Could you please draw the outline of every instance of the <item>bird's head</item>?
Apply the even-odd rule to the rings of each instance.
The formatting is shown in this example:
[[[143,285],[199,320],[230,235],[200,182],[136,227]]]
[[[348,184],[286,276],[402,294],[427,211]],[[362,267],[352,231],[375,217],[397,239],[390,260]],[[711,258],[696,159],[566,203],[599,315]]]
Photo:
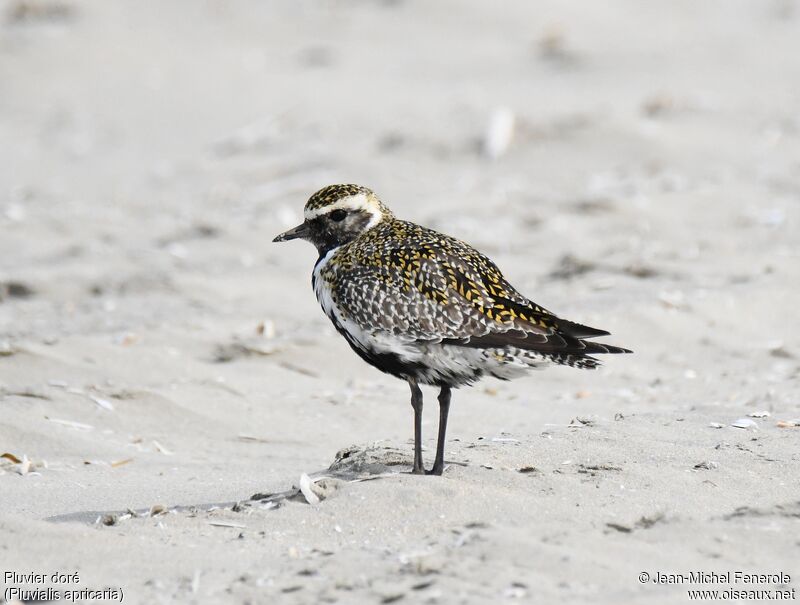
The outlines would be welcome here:
[[[358,185],[346,184],[338,184],[325,187],[311,196],[304,208],[304,222],[274,238],[273,242],[281,242],[299,238],[312,242],[321,254],[347,243],[393,215],[370,189]]]

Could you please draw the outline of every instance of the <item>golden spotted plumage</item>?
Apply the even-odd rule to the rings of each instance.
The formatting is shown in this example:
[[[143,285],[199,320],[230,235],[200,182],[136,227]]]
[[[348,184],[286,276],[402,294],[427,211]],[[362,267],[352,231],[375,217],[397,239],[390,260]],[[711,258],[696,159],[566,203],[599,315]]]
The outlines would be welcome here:
[[[346,293],[345,282],[356,272],[368,271],[372,278],[390,288],[398,287],[407,295],[413,289],[441,307],[466,304],[489,322],[503,326],[518,323],[520,327],[533,328],[549,331],[558,327],[555,316],[518,293],[505,279],[493,262],[464,242],[412,223],[389,216],[378,225],[337,252],[323,270],[322,275],[336,290]],[[344,312],[352,316],[359,315],[353,307],[360,303],[340,297]],[[451,337],[468,337],[470,333],[455,334],[447,333]],[[438,311],[429,307],[428,312],[437,315]]]

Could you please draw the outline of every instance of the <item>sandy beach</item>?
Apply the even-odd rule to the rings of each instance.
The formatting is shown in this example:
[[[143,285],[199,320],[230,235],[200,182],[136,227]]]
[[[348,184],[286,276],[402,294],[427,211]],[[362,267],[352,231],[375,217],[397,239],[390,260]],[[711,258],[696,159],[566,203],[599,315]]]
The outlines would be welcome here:
[[[787,0],[646,3],[512,2],[385,0],[379,2],[0,0],[0,486],[0,603],[21,598],[10,590],[73,590],[72,602],[169,603],[685,603],[691,589],[792,591],[800,588],[800,168],[800,6]],[[413,425],[407,385],[362,363],[326,320],[309,285],[316,252],[306,243],[271,244],[273,236],[301,221],[303,204],[315,190],[337,181],[368,185],[401,217],[457,236],[490,255],[522,293],[562,316],[612,332],[607,342],[635,350],[635,355],[606,357],[595,372],[556,366],[512,382],[486,381],[454,393],[447,443],[448,467],[441,478],[411,476]],[[435,451],[436,391],[425,387],[425,458],[429,465]],[[681,582],[677,575],[730,572],[728,581]],[[785,575],[746,582],[734,573]],[[54,573],[78,578],[54,585]]]

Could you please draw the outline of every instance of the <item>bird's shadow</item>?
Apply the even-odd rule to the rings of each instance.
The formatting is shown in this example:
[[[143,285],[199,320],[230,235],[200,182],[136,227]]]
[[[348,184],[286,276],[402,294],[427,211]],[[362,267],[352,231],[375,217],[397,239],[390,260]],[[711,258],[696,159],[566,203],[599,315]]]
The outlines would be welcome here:
[[[169,512],[186,513],[209,511],[217,509],[228,509],[236,512],[253,507],[265,509],[276,508],[288,501],[315,503],[325,499],[343,484],[373,480],[412,472],[412,463],[407,454],[398,449],[385,446],[358,447],[354,445],[337,452],[334,461],[327,469],[302,475],[298,484],[286,490],[275,492],[259,492],[245,499],[233,502],[190,504],[181,504],[168,507],[153,507],[149,509],[127,509],[123,511],[79,511],[46,517],[45,521],[113,525],[122,520],[139,517],[152,517]]]

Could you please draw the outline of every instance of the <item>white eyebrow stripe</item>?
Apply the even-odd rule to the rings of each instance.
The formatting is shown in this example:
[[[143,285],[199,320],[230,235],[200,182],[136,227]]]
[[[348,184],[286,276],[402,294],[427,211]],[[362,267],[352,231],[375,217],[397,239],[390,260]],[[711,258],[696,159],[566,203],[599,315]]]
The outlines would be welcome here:
[[[366,195],[362,193],[344,198],[332,204],[314,209],[306,209],[304,212],[304,219],[310,220],[338,209],[353,210],[362,210],[368,212],[372,217],[368,226],[373,226],[380,220],[381,214],[380,209],[374,205],[369,203]]]

